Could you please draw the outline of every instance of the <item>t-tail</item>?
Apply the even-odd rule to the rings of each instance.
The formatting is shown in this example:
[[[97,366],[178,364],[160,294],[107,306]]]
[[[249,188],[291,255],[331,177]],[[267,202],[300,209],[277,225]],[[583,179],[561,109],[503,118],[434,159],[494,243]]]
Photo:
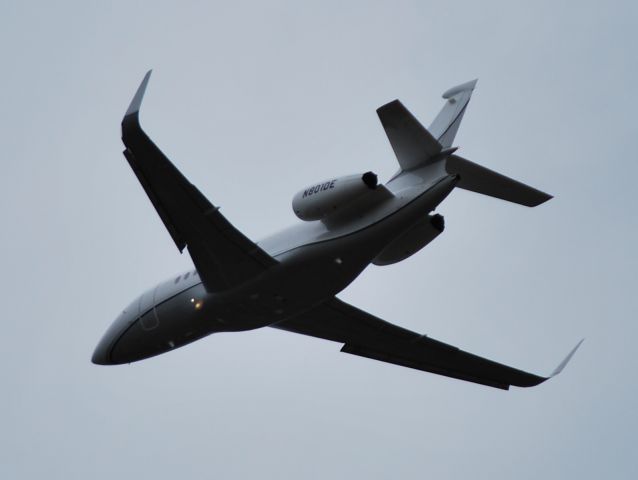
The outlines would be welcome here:
[[[376,110],[399,163],[400,169],[399,173],[418,169],[430,165],[439,164],[441,169],[432,169],[442,173],[458,175],[460,179],[456,186],[464,189],[531,207],[539,205],[552,198],[552,196],[525,184],[472,162],[453,153],[458,149],[452,146],[453,142],[477,81],[474,80],[449,89],[443,95],[445,105],[427,129],[409,112],[399,100],[394,100]]]

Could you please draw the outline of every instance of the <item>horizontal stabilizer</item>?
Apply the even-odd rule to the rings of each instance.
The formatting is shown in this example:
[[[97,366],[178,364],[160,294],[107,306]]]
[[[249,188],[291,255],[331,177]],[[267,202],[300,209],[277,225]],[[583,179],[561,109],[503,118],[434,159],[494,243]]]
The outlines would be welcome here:
[[[436,139],[407,109],[399,100],[395,100],[377,109],[377,113],[402,170],[408,170],[425,165],[438,158],[442,148],[441,144]]]
[[[452,155],[446,159],[446,169],[449,174],[456,174],[460,176],[460,180],[456,186],[468,190],[530,207],[537,206],[554,197],[548,194],[484,167],[456,155]]]

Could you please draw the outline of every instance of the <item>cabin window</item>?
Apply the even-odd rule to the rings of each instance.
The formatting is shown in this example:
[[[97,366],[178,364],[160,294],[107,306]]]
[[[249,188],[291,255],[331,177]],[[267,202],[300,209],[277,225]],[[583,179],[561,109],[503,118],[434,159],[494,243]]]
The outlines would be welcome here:
[[[180,280],[181,276],[179,276],[175,279],[174,283],[177,284]]]
[[[188,272],[184,274],[184,280],[188,279],[188,278],[190,274],[190,272]]]

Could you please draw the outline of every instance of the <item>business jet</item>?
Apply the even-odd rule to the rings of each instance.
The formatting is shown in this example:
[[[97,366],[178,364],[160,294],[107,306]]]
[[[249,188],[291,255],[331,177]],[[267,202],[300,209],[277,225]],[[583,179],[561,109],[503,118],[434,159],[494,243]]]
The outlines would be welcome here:
[[[451,88],[442,95],[446,103],[427,130],[397,99],[376,110],[399,164],[399,170],[383,185],[372,171],[312,183],[298,192],[292,200],[292,209],[301,222],[256,244],[236,229],[200,191],[187,180],[142,130],[139,120],[140,108],[151,72],[147,72],[122,121],[123,153],[180,252],[186,248],[196,267],[155,286],[131,302],[106,331],[93,353],[92,362],[102,365],[127,364],[165,353],[217,332],[234,332],[269,327],[340,343],[342,352],[501,389],[536,386],[560,372],[581,344],[582,339],[549,377],[535,375],[469,353],[450,345],[384,321],[335,297],[371,264],[382,266],[404,261],[438,237],[444,231],[444,218],[433,211],[457,187],[530,207],[545,203],[552,196],[458,156],[453,142],[477,80]]]

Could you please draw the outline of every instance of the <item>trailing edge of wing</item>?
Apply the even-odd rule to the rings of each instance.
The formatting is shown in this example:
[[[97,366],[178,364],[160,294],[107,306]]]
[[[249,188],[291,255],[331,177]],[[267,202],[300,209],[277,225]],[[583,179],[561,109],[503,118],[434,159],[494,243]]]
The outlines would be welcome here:
[[[122,140],[126,147],[124,154],[137,177],[181,253],[186,246],[207,290],[216,291],[231,288],[259,274],[278,262],[229,223],[225,217],[219,213],[219,208],[212,205],[198,189],[188,181],[143,131],[139,122],[139,112],[144,93],[151,74],[150,70],[143,79],[122,121]]]
[[[275,328],[343,343],[342,352],[424,371],[466,381],[506,390],[511,386],[526,387],[536,386],[559,373],[574,354],[580,343],[570,353],[556,369],[550,377],[543,377],[495,362],[464,351],[456,347],[389,323],[333,297],[333,299],[299,316],[273,325]]]

